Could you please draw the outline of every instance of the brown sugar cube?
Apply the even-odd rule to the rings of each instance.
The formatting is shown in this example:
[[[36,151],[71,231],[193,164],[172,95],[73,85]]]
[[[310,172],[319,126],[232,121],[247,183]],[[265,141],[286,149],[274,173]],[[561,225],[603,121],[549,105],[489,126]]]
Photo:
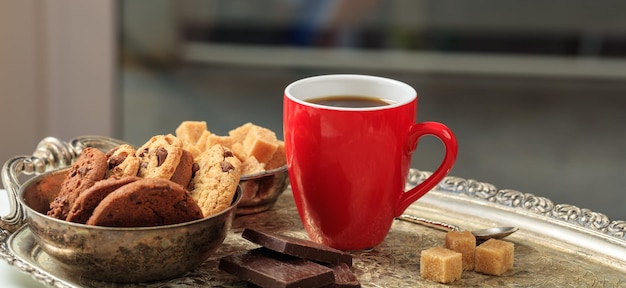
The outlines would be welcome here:
[[[207,137],[207,141],[206,143],[207,147],[219,144],[225,147],[229,147],[236,143],[234,138],[229,136],[220,136],[213,134],[212,134]]]
[[[176,137],[182,141],[184,145],[190,145],[192,146],[196,144],[204,132],[207,132],[207,125],[205,121],[183,121],[175,130]]]
[[[194,145],[192,146],[195,148],[200,151],[205,151],[208,149],[207,142],[208,138],[213,134],[207,130],[206,130],[201,133],[201,134]]]
[[[247,123],[234,129],[229,131],[229,136],[233,138],[235,142],[239,143],[243,143],[246,138],[246,137],[250,130],[255,125],[251,123]]]
[[[506,241],[494,239],[490,239],[476,247],[475,254],[475,271],[486,274],[495,275],[500,275],[507,271],[513,267],[514,251],[514,244]]]
[[[445,247],[451,250],[458,252],[462,254],[462,262],[463,270],[474,270],[475,251],[476,245],[476,239],[473,234],[469,231],[465,231],[461,232],[451,231],[446,234],[445,239]]]
[[[243,162],[244,162],[249,158],[245,151],[244,150],[243,144],[238,142],[236,143],[235,143],[230,147],[235,156]]]
[[[450,283],[461,278],[462,272],[462,254],[443,247],[435,247],[422,251],[420,259],[420,273],[422,278],[442,283]]]
[[[274,132],[268,129],[257,126],[250,127],[250,129],[243,143],[244,150],[248,156],[253,156],[261,163],[266,163],[272,158],[276,151],[278,147],[278,141]]]
[[[255,157],[249,157],[242,162],[242,175],[248,175],[258,173],[265,171],[265,164],[258,162]]]
[[[278,168],[285,165],[286,163],[286,158],[284,142],[282,141],[278,141],[278,146],[272,158],[267,162],[266,166],[266,170],[269,170]]]
[[[235,142],[235,141],[232,137],[228,136],[220,136],[213,134],[211,134],[207,136],[205,144],[206,149],[207,149],[212,146],[218,144],[223,146],[232,150],[231,148]]]

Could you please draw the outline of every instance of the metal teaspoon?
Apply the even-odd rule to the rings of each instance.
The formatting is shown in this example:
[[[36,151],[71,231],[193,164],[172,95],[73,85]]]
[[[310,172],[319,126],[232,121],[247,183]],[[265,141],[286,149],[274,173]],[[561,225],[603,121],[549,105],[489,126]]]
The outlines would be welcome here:
[[[414,216],[406,214],[403,214],[396,218],[397,219],[429,227],[448,232],[451,231],[463,231],[460,227],[450,224]],[[482,241],[487,240],[491,238],[498,239],[503,238],[517,231],[518,231],[518,227],[494,227],[492,228],[470,231],[476,238],[478,240]]]

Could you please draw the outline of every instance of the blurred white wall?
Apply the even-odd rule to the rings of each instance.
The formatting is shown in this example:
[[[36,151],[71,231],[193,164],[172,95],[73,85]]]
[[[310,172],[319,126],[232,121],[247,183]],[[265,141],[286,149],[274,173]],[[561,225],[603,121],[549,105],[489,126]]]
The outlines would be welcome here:
[[[2,126],[0,146],[0,155],[3,162],[16,153],[26,153],[23,146],[32,146],[38,142],[37,138],[44,134],[44,128],[41,124],[45,116],[41,104],[43,100],[42,93],[43,86],[42,77],[38,71],[43,66],[38,49],[39,43],[42,39],[40,31],[41,11],[37,1],[0,1],[0,96],[2,100],[0,111],[0,128]]]
[[[40,140],[48,135],[67,140],[80,135],[91,134],[111,136],[115,133],[114,109],[115,79],[115,1],[87,1],[71,0],[49,1],[28,0],[16,1],[0,0],[0,128],[0,159],[2,163],[13,156],[32,153]]]

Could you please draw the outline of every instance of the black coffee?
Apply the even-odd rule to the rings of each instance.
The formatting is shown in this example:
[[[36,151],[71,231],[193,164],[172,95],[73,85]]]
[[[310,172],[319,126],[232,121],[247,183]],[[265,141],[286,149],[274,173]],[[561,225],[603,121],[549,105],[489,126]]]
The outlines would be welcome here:
[[[379,98],[365,96],[355,95],[336,95],[332,96],[327,96],[305,100],[307,102],[321,105],[337,107],[356,108],[374,107],[390,105],[391,103]]]

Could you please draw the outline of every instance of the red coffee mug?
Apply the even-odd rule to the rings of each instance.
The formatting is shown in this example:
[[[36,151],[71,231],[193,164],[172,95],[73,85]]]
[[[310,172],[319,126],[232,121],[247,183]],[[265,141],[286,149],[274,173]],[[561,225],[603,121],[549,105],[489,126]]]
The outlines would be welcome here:
[[[290,181],[299,215],[309,237],[314,241],[342,250],[357,250],[371,248],[382,242],[389,231],[395,217],[401,215],[407,207],[427,193],[447,175],[456,160],[457,150],[457,141],[451,130],[443,124],[435,122],[415,123],[417,107],[417,93],[411,86],[395,80],[367,75],[325,75],[302,79],[287,86],[284,93],[284,129],[286,154]],[[442,163],[428,179],[409,191],[404,190],[412,154],[420,137],[425,135],[432,135],[444,142],[445,154]],[[327,106],[308,102],[312,99],[336,95],[356,95],[381,99],[391,104],[383,106],[360,108]]]

